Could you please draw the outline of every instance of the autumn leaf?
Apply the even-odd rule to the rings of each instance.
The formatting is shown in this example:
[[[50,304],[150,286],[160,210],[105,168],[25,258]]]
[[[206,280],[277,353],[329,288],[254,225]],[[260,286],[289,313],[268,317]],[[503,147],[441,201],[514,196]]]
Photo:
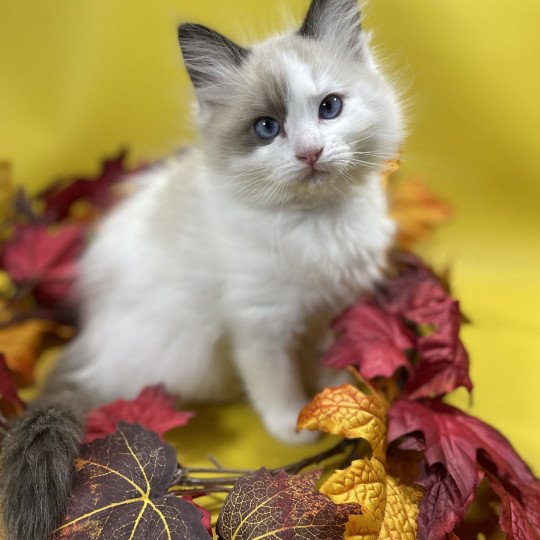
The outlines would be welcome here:
[[[0,329],[0,351],[4,354],[7,365],[16,375],[20,385],[27,385],[33,382],[34,365],[43,349],[52,342],[62,342],[72,337],[74,332],[71,327],[59,324],[49,320],[41,319],[30,319],[17,323],[11,324]]]
[[[346,527],[345,540],[403,539],[412,540],[416,539],[416,521],[418,514],[418,504],[422,497],[422,490],[412,485],[412,479],[388,474],[385,468],[386,456],[386,440],[387,404],[384,398],[375,391],[369,396],[349,384],[341,387],[326,389],[319,394],[301,411],[298,422],[298,428],[318,429],[325,432],[341,435],[347,438],[365,438],[371,445],[373,450],[371,459],[361,459],[353,461],[349,467],[343,470],[337,470],[319,489],[337,504],[357,503],[362,507],[362,513],[351,515]]]
[[[398,258],[400,262],[400,270],[396,276],[388,280],[376,297],[376,301],[382,310],[415,325],[419,336],[416,343],[416,351],[418,355],[418,361],[408,382],[407,392],[412,399],[445,395],[462,385],[471,392],[473,386],[469,374],[469,359],[465,348],[459,337],[461,324],[464,318],[457,302],[448,293],[438,277],[415,256],[408,254],[400,254]],[[431,331],[425,332],[428,327]]]
[[[0,258],[0,266],[4,268],[16,284],[34,294],[37,300],[42,306],[51,307],[64,302],[69,298],[76,275],[76,261],[84,247],[85,232],[84,227],[77,225],[69,225],[58,228],[50,228],[43,224],[30,224],[18,227],[14,237],[4,245]]]
[[[390,442],[397,441],[401,436],[422,433],[427,473],[421,481],[426,488],[428,495],[421,504],[419,521],[424,529],[433,533],[425,538],[436,540],[444,537],[463,516],[477,488],[485,470],[491,469],[490,474],[512,491],[522,495],[523,514],[534,523],[540,523],[539,509],[533,506],[540,498],[530,494],[528,500],[524,495],[526,486],[538,485],[530,470],[513,449],[508,441],[496,430],[478,419],[464,413],[458,409],[437,401],[418,401],[401,400],[393,404],[389,412],[389,427],[388,438]],[[460,503],[444,505],[444,498],[457,499]],[[440,516],[446,510],[450,515]]]
[[[269,471],[262,469],[257,472],[238,481],[226,499],[218,519],[216,531],[220,540],[243,540],[269,538],[276,540],[312,540],[318,538],[328,540],[342,540],[349,514],[359,513],[360,509],[357,505],[337,505],[324,495],[315,491],[315,484],[319,476],[319,472],[312,472],[301,475],[288,475],[283,471],[273,476]]]
[[[80,178],[69,181],[67,185],[63,182],[57,184],[43,193],[39,197],[45,204],[45,213],[56,221],[67,218],[74,203],[78,201],[83,201],[101,209],[109,207],[115,198],[110,188],[125,178],[125,169],[123,164],[126,154],[124,150],[118,157],[104,162],[101,174],[95,179]]]
[[[462,520],[466,510],[473,499],[475,492],[465,495],[461,492],[453,478],[441,463],[435,463],[428,467],[424,461],[422,473],[416,482],[425,489],[425,496],[420,505],[420,513],[418,523],[418,530],[420,538],[427,540],[434,540],[444,538],[447,533],[455,528]]]
[[[312,402],[303,408],[299,415],[297,426],[302,429],[318,430],[351,439],[360,438],[366,439],[371,444],[373,456],[384,462],[386,445],[386,422],[387,404],[381,396],[375,393],[368,395],[351,385],[347,384],[339,387],[325,389],[313,398]]]
[[[435,228],[448,220],[453,214],[453,207],[442,199],[438,197],[418,178],[412,178],[391,186],[389,191],[390,213],[396,222],[398,230],[396,242],[401,249],[409,249],[419,240],[429,235]]]
[[[407,320],[414,321],[423,314],[424,310],[428,309],[451,298],[444,285],[432,270],[418,257],[410,253],[402,252],[393,253],[393,258],[398,270],[396,275],[386,280],[383,287],[379,291],[377,298],[378,305],[386,312],[400,316]]]
[[[500,515],[500,524],[501,528],[506,534],[507,540],[536,540],[540,539],[540,483],[537,479],[529,485],[522,487],[521,493],[517,493],[513,490],[506,489],[503,484],[493,475],[488,475],[489,481],[491,487],[501,500]]]
[[[54,538],[60,540],[88,540],[98,538],[163,539],[174,540],[207,540],[211,537],[201,522],[200,512],[193,504],[169,492],[177,466],[176,453],[171,446],[163,444],[157,435],[139,426],[121,422],[115,433],[104,439],[99,439],[82,447],[81,455],[76,462],[76,476],[68,511],[63,523],[55,532]]]
[[[471,391],[473,386],[469,374],[469,359],[467,351],[459,338],[460,328],[462,317],[457,301],[448,300],[440,303],[431,310],[424,309],[421,314],[417,315],[416,322],[435,326],[435,331],[418,339],[418,351],[420,360],[407,386],[407,391],[411,399],[444,395],[461,386]]]
[[[355,460],[346,470],[337,470],[320,488],[321,492],[327,495],[336,503],[358,503],[362,509],[362,515],[351,515],[346,528],[345,540],[381,540],[385,539],[416,540],[418,505],[423,495],[422,490],[417,487],[407,484],[400,479],[387,474],[384,466],[377,458]]]
[[[164,433],[174,428],[184,425],[195,415],[191,412],[175,411],[174,406],[176,398],[168,394],[162,385],[158,385],[144,388],[135,400],[125,400],[121,399],[92,410],[87,414],[86,443],[98,438],[104,437],[114,432],[119,421],[123,421],[140,424],[147,429],[153,431],[162,437]]]
[[[404,351],[414,348],[415,338],[411,331],[407,328],[399,317],[385,312],[377,306],[366,302],[362,302],[346,310],[333,324],[333,328],[339,337],[326,353],[323,359],[323,363],[330,366],[339,367],[353,365],[358,367],[362,376],[368,380],[378,377],[391,377],[399,367],[409,370],[411,366]]]
[[[205,508],[195,503],[194,500],[195,497],[191,495],[183,495],[182,499],[187,501],[194,505],[199,511],[201,519],[201,523],[208,532],[211,538],[213,534],[212,529],[212,516],[210,512]]]

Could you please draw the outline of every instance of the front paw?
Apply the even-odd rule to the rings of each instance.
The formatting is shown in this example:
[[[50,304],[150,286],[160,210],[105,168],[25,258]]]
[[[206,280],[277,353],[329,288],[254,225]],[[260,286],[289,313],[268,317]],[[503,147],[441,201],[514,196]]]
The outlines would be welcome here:
[[[264,415],[264,422],[268,431],[276,438],[282,442],[289,445],[298,445],[315,443],[321,436],[320,432],[302,431],[298,432],[296,429],[298,415],[300,407],[298,411],[276,412]]]

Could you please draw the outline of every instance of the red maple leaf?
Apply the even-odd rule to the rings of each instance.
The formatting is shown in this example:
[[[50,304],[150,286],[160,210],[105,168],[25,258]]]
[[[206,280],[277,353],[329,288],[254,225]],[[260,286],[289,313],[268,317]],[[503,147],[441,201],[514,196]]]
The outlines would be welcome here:
[[[417,322],[418,316],[423,317],[423,310],[448,300],[450,296],[441,281],[429,267],[425,265],[421,259],[409,253],[400,253],[395,255],[399,266],[399,271],[397,275],[387,281],[377,297],[378,304],[386,311],[402,317],[411,321]]]
[[[84,246],[85,236],[85,229],[78,225],[69,225],[58,228],[52,228],[42,224],[29,224],[18,227],[14,237],[4,245],[0,258],[0,266],[5,269],[11,278],[19,287],[28,288],[29,292],[33,292],[41,305],[50,307],[64,301],[69,298],[76,275],[76,262]]]
[[[468,415],[458,409],[437,401],[411,401],[402,399],[394,403],[389,412],[389,422],[388,441],[392,442],[406,435],[412,435],[415,440],[422,433],[426,465],[426,475],[421,481],[429,492],[420,508],[419,523],[427,530],[437,531],[437,536],[426,536],[432,540],[443,538],[463,516],[485,471],[489,469],[490,475],[514,494],[529,522],[536,524],[540,522],[540,508],[534,504],[539,500],[538,491],[529,492],[530,486],[539,484],[531,472],[509,443],[497,430],[478,419]],[[445,519],[439,516],[445,501],[439,502],[440,493],[445,497],[457,499],[457,504],[447,505],[448,513]],[[437,525],[431,520],[437,515]],[[438,464],[449,474],[442,472]],[[501,513],[501,525],[505,518]],[[526,528],[520,521],[519,527]],[[518,515],[514,509],[512,516]],[[459,507],[462,502],[461,512]]]
[[[118,157],[104,162],[101,174],[96,179],[80,178],[71,180],[67,186],[62,182],[55,185],[40,195],[39,198],[45,202],[45,213],[56,221],[60,221],[68,216],[72,204],[79,200],[84,200],[101,209],[108,208],[115,200],[110,189],[113,185],[121,181],[125,176],[125,170],[123,162],[127,152],[122,151]]]
[[[422,486],[426,492],[420,504],[418,522],[418,537],[427,540],[434,540],[445,539],[447,533],[453,531],[463,518],[466,509],[473,500],[475,492],[471,492],[467,497],[461,493],[456,483],[445,467],[440,463],[436,463],[428,467],[424,461],[420,475],[416,483]]]
[[[0,352],[0,420],[2,420],[4,414],[7,416],[18,413],[25,407],[24,403],[18,395],[17,390],[17,385],[14,379],[11,371],[8,367],[6,363],[4,354]]]
[[[428,397],[432,395],[439,396],[450,392],[460,386],[465,386],[470,392],[473,386],[469,374],[469,359],[465,348],[459,338],[462,317],[458,302],[447,299],[416,311],[416,322],[434,326],[436,330],[430,334],[419,338],[418,343],[419,362],[415,370],[414,377],[408,382],[407,391],[411,398]]]
[[[87,416],[87,423],[86,442],[90,442],[98,438],[104,437],[115,432],[119,421],[139,424],[162,437],[164,433],[174,428],[184,425],[194,416],[193,412],[178,411],[174,409],[176,398],[168,394],[162,385],[157,385],[144,388],[135,400],[118,400],[90,411]]]
[[[397,276],[389,280],[376,296],[376,301],[382,310],[415,325],[420,336],[417,343],[418,362],[407,386],[407,391],[412,398],[440,396],[450,392],[461,385],[472,391],[472,383],[469,376],[469,359],[465,348],[459,338],[460,328],[463,319],[458,302],[451,297],[439,278],[418,258],[410,254],[399,254],[400,271]],[[434,330],[428,335],[424,335],[426,326]]]
[[[410,365],[404,351],[414,347],[415,340],[414,336],[397,316],[386,313],[380,308],[370,303],[359,303],[346,311],[336,320],[333,326],[335,331],[342,334],[326,353],[323,362],[334,367],[342,367],[350,365],[357,365],[364,378],[369,379],[380,376],[385,377],[391,377],[399,367],[410,369]]]
[[[540,539],[540,482],[536,480],[530,484],[522,487],[521,492],[517,493],[514,490],[508,489],[493,475],[488,475],[490,485],[493,490],[501,500],[501,506],[499,511],[501,528],[507,535],[507,540],[536,540]]]
[[[192,504],[199,510],[202,524],[208,532],[211,537],[212,535],[212,525],[211,514],[208,510],[194,502],[194,497],[190,495],[186,495],[181,497]],[[203,496],[205,495],[200,495]]]

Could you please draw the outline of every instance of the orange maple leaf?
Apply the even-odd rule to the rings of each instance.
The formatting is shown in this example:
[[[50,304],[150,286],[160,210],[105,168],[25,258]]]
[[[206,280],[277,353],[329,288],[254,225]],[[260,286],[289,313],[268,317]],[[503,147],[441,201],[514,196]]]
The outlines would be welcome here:
[[[62,342],[72,337],[74,332],[72,328],[49,320],[37,319],[31,319],[15,323],[0,329],[0,353],[4,353],[7,365],[16,375],[20,385],[30,385],[33,381],[33,373],[35,364],[40,354],[50,340]]]
[[[453,214],[453,207],[448,203],[436,195],[418,178],[413,178],[394,184],[390,184],[389,191],[390,213],[397,224],[398,230],[396,242],[399,248],[409,249],[419,240],[427,236],[437,227],[449,219]]]

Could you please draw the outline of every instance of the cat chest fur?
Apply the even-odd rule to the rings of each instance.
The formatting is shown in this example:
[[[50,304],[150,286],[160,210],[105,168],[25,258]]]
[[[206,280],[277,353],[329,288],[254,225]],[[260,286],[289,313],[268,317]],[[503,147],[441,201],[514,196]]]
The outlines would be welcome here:
[[[293,206],[276,209],[264,209],[250,208],[221,197],[219,203],[219,212],[210,204],[209,213],[210,219],[209,226],[214,232],[215,247],[225,278],[224,286],[234,309],[234,303],[270,305],[274,302],[285,304],[296,304],[304,310],[311,311],[324,306],[337,310],[353,302],[359,293],[370,288],[381,277],[385,253],[393,237],[394,225],[387,215],[385,196],[378,177],[374,176],[363,184],[354,188],[341,200],[318,206]]]

